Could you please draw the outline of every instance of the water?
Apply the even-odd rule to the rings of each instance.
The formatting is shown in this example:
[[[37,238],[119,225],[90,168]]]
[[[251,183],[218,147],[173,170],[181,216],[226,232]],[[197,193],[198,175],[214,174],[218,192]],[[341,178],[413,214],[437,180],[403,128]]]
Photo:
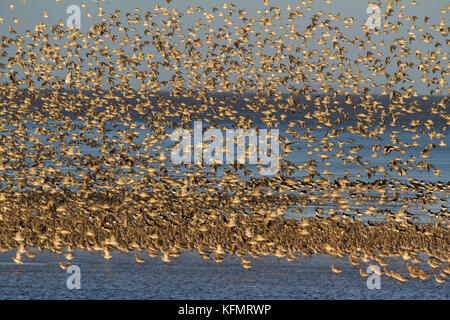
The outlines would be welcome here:
[[[0,299],[441,299],[445,300],[450,298],[450,284],[438,284],[431,278],[425,281],[415,279],[403,283],[381,274],[380,289],[367,289],[367,279],[359,275],[359,267],[366,271],[367,265],[363,263],[359,266],[351,266],[347,259],[341,259],[326,255],[307,257],[302,257],[292,262],[272,257],[263,257],[254,261],[252,269],[243,269],[237,257],[227,257],[224,262],[219,264],[211,260],[205,261],[196,254],[188,252],[169,264],[163,262],[158,258],[151,258],[143,253],[139,255],[148,261],[142,265],[135,262],[134,253],[113,253],[113,258],[107,263],[99,253],[75,251],[73,263],[80,267],[81,275],[81,289],[67,290],[66,282],[69,275],[57,265],[62,258],[53,254],[41,253],[24,265],[15,265],[11,259],[13,253],[0,253]],[[390,259],[389,267],[404,269],[404,265],[397,259]],[[340,274],[334,274],[330,269],[331,263],[343,270]]]

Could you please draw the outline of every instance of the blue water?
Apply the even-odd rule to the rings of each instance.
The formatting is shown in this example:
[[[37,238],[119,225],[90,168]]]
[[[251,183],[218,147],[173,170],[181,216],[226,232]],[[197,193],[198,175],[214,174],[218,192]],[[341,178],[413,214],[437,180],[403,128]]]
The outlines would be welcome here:
[[[359,266],[351,266],[348,260],[325,255],[299,258],[292,262],[272,257],[260,257],[252,263],[253,269],[243,269],[237,257],[228,257],[221,263],[217,263],[212,260],[205,261],[194,253],[185,253],[171,263],[164,263],[158,258],[150,258],[144,253],[140,253],[140,257],[148,261],[143,264],[137,264],[133,253],[126,254],[113,252],[113,258],[107,263],[99,253],[75,251],[72,263],[80,267],[80,289],[68,289],[66,283],[70,275],[60,268],[58,264],[63,258],[54,254],[40,253],[33,259],[23,265],[15,265],[11,260],[13,253],[0,253],[0,299],[445,299],[450,299],[450,283],[437,284],[432,277],[425,281],[416,279],[403,283],[381,274],[380,289],[367,289],[367,279],[359,275],[359,268],[366,270],[367,264],[363,263]],[[388,267],[404,273],[406,269],[400,259],[386,259],[390,263]],[[331,263],[343,270],[340,274],[334,274],[330,269]],[[422,265],[423,270],[429,271],[426,265]]]

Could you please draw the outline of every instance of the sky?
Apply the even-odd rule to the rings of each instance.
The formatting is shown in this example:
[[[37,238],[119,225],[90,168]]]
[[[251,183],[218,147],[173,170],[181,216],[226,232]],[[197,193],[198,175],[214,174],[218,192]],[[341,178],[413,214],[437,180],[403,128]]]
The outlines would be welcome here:
[[[74,0],[62,0],[58,2],[54,0],[27,0],[25,5],[25,0],[0,0],[0,18],[4,19],[3,24],[0,24],[0,36],[10,36],[8,28],[11,24],[18,34],[25,34],[27,29],[32,30],[41,20],[48,26],[59,23],[61,20],[65,23],[70,14],[65,11],[71,5],[77,5],[81,7],[81,32],[87,32],[93,24],[101,21],[97,14],[97,4],[91,0],[78,1]],[[293,10],[296,5],[300,5],[306,17],[296,20],[299,32],[311,22],[310,15],[319,11],[334,15],[339,14],[343,17],[355,17],[352,27],[339,29],[348,38],[357,37],[362,38],[364,34],[362,27],[369,17],[367,11],[368,5],[373,2],[354,0],[335,0],[328,4],[323,0],[314,1],[305,5],[314,8],[310,11],[305,10],[302,1],[272,0],[269,5],[282,9],[281,20],[274,22],[278,25],[288,24],[286,8],[289,4]],[[415,16],[419,18],[413,23],[418,27],[423,27],[425,31],[431,33],[440,44],[442,53],[449,53],[446,38],[433,30],[429,29],[429,25],[438,25],[443,18],[447,27],[449,14],[440,12],[443,7],[450,4],[447,0],[416,0],[417,4],[412,6],[411,0],[405,1],[400,0],[397,4],[393,3],[395,15],[400,11],[406,16]],[[117,9],[123,12],[133,12],[133,8],[140,8],[143,12],[155,9],[155,5],[167,6],[166,1],[139,0],[97,0],[98,4],[105,9],[105,16]],[[385,41],[384,47],[380,47],[373,53],[379,52],[383,58],[389,56],[389,46],[400,37],[408,37],[407,31],[412,22],[403,20],[404,24],[396,33],[371,35],[373,42]],[[169,5],[184,13],[189,6],[200,6],[206,11],[210,11],[214,7],[221,8],[226,1],[208,0],[175,0]],[[246,9],[248,17],[258,16],[257,11],[266,8],[262,1],[250,1],[244,0],[227,2],[236,4],[237,10]],[[435,50],[432,44],[425,43],[418,37],[409,46],[413,57],[416,50],[423,52]],[[413,85],[419,94],[427,94],[427,87],[420,79],[422,74],[413,70],[409,74],[414,83]],[[371,49],[367,46],[363,49],[348,48],[347,56],[353,59],[360,55],[364,55]],[[182,19],[184,27],[192,26],[200,15],[184,15]],[[386,12],[387,0],[381,0],[378,4],[382,13]],[[441,59],[442,54],[438,57],[438,61],[443,67],[448,64],[448,60]],[[416,64],[417,60],[413,58],[406,58],[404,62],[412,62]],[[166,74],[161,74],[162,79],[169,79],[170,71]],[[362,70],[362,77],[370,77],[366,70]],[[313,44],[307,49],[321,49]],[[389,21],[395,22],[401,19],[391,17]],[[20,19],[20,26],[14,22],[14,18]],[[0,62],[7,63],[7,58],[0,58]],[[429,17],[429,21],[424,23],[423,16]],[[381,78],[374,83],[379,83],[386,78]],[[14,12],[8,5],[14,4]],[[44,10],[45,10],[49,18],[44,18]],[[441,94],[448,94],[448,89],[444,90]],[[92,14],[92,19],[88,18],[87,13]],[[395,68],[386,70],[394,72]],[[447,75],[444,80],[450,80]],[[212,24],[212,28],[219,26]],[[86,8],[80,6],[84,3]],[[382,18],[382,23],[386,22]]]

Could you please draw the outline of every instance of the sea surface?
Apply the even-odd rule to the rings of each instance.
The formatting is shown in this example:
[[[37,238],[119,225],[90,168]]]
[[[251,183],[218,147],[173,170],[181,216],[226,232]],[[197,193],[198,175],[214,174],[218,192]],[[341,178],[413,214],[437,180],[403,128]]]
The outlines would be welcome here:
[[[257,259],[252,263],[253,269],[243,269],[238,257],[228,257],[221,263],[201,259],[196,253],[190,252],[184,253],[177,259],[169,263],[162,262],[158,257],[152,258],[141,252],[140,257],[145,259],[146,263],[138,264],[133,253],[112,252],[112,260],[107,261],[97,252],[85,252],[75,251],[72,263],[80,267],[80,289],[67,289],[67,282],[71,274],[60,268],[61,255],[40,252],[34,259],[25,259],[25,265],[16,265],[11,259],[15,253],[0,253],[0,299],[184,299],[334,299],[439,299],[446,300],[450,298],[450,283],[438,284],[431,278],[425,281],[417,279],[402,283],[385,275],[380,275],[380,289],[368,289],[367,280],[358,273],[360,268],[366,271],[368,265],[363,263],[359,266],[351,266],[348,259],[322,255],[307,257],[301,257],[291,262],[273,257],[263,257]],[[406,272],[404,264],[400,258],[388,259],[389,267]],[[330,268],[331,263],[343,270],[340,274],[334,274]]]

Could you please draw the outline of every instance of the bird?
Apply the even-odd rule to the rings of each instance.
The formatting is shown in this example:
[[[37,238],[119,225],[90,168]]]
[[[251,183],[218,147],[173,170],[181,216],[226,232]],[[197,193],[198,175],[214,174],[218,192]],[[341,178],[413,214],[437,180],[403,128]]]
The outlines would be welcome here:
[[[17,264],[24,264],[24,263],[21,259],[21,254],[18,252],[15,257],[12,258],[13,261]]]
[[[342,272],[342,269],[340,269],[333,265],[331,265],[331,269],[334,273],[338,273],[337,274]]]
[[[70,252],[69,252],[65,254],[65,258],[69,261],[71,261],[74,257],[72,253]]]
[[[360,275],[364,277],[367,277],[371,274],[366,272],[362,269],[360,269]]]
[[[435,273],[434,276],[436,282],[441,284],[446,282],[446,280],[437,276]]]
[[[169,253],[164,253],[162,257],[161,258],[162,261],[165,262],[171,262],[171,260],[168,254]]]
[[[139,255],[135,254],[136,262],[141,263],[145,263],[146,261],[138,256]]]
[[[104,259],[108,260],[112,258],[112,254],[111,256],[109,249],[106,247],[103,248],[104,253],[103,255]]]

